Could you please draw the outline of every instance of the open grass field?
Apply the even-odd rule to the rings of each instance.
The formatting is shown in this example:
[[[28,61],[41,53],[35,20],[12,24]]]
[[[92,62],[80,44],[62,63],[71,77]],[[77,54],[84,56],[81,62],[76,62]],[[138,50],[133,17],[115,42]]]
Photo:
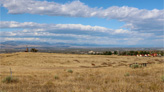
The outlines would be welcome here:
[[[164,57],[146,57],[124,56],[120,56],[110,55],[112,56],[104,55],[84,55],[66,54],[44,53],[32,53],[18,52],[20,53],[4,54],[0,54],[0,92],[164,92]],[[146,67],[142,67],[133,69],[127,65],[135,62],[140,63],[148,63]],[[10,71],[10,67],[12,71],[12,77],[10,80]]]

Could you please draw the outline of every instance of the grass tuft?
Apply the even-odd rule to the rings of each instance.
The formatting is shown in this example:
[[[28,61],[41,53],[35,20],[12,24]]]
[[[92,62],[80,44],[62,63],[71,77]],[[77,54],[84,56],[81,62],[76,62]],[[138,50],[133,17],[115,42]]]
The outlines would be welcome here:
[[[10,77],[12,76],[8,76],[6,77],[1,81],[4,83],[14,83],[18,82],[18,79],[16,78]]]
[[[164,74],[161,78],[162,82],[164,82]]]
[[[136,69],[134,68],[139,68],[139,65],[138,64],[135,64],[131,65],[131,68]]]
[[[131,74],[127,73],[123,76],[131,76],[129,75]]]
[[[0,90],[0,92],[6,92],[8,91]]]
[[[69,69],[71,70],[69,70],[66,72],[73,73],[73,70]]]
[[[54,77],[55,79],[59,79],[59,78],[56,74]]]
[[[134,69],[137,68],[142,68],[142,65],[136,64],[132,64],[130,67]]]

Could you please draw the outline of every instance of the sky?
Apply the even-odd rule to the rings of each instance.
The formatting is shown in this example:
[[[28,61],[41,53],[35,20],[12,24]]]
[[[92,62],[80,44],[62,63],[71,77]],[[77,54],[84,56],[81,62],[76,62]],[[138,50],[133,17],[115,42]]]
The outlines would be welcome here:
[[[59,43],[72,44],[85,44],[107,46],[114,46],[149,47],[164,47],[164,10],[163,8],[164,4],[163,0],[0,0],[0,5],[1,9],[0,14],[0,36],[1,42],[10,41],[22,41],[27,42],[25,41],[38,42],[47,42],[51,44]]]

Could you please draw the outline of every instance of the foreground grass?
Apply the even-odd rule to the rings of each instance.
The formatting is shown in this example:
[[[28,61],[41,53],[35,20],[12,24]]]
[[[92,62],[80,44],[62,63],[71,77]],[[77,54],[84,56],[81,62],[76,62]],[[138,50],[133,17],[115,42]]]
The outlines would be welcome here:
[[[18,79],[16,78],[10,77],[12,76],[8,76],[6,77],[1,81],[4,83],[14,83],[18,82]]]
[[[91,56],[78,56],[80,55],[74,56],[75,55],[64,56],[64,54],[58,55],[56,56],[64,57],[61,65],[60,62],[56,63],[56,59],[59,60],[57,57],[52,58],[52,54],[40,54],[38,52],[38,57],[44,56],[46,55],[45,60],[50,60],[50,62],[46,61],[48,63],[42,62],[46,64],[43,66],[39,66],[39,61],[41,64],[42,59],[41,61],[33,58],[37,58],[37,54],[35,53],[36,57],[29,59],[25,58],[31,56],[29,55],[26,56],[26,53],[21,53],[18,59],[12,60],[16,63],[9,62],[13,58],[11,57],[6,57],[2,58],[1,69],[0,75],[1,80],[7,78],[5,77],[9,75],[9,67],[11,67],[13,71],[13,77],[18,78],[19,82],[7,83],[1,81],[0,83],[0,92],[55,92],[164,92],[164,84],[163,80],[164,70],[164,65],[163,63],[159,64],[158,63],[156,64],[148,65],[148,67],[140,68],[136,68],[134,69],[127,66],[120,66],[119,60],[124,59],[124,63],[125,62],[125,58],[129,58],[129,60],[136,60],[136,58],[134,57],[119,57],[115,58],[111,57],[105,57],[100,56],[101,60],[103,60],[102,62],[108,62],[106,63],[112,62],[113,64],[112,66],[106,67],[93,67],[89,64],[94,60],[95,65],[100,65],[101,61],[95,59]],[[31,64],[33,65],[29,66],[24,65],[24,63],[31,60],[31,59],[35,60]],[[81,65],[86,66],[91,66],[88,68],[80,67]],[[21,62],[19,61],[19,59],[25,60],[27,61]],[[85,58],[89,61],[87,62],[83,62]],[[143,61],[148,58],[139,58],[140,60],[145,59]],[[55,59],[53,63],[50,59]],[[149,58],[148,60],[153,60],[153,58]],[[109,60],[105,61],[103,61],[107,58]],[[71,60],[70,57],[75,57]],[[118,61],[114,63],[113,62],[114,60]],[[134,61],[130,61],[126,60],[128,62],[132,62]],[[89,57],[93,58],[92,61]],[[49,63],[50,67],[47,67]],[[71,61],[68,63],[67,60]],[[54,68],[52,65],[55,64]],[[75,62],[78,60],[80,62]],[[9,65],[7,64],[12,63]],[[33,56],[32,54],[31,57]],[[160,59],[162,58],[157,58]]]

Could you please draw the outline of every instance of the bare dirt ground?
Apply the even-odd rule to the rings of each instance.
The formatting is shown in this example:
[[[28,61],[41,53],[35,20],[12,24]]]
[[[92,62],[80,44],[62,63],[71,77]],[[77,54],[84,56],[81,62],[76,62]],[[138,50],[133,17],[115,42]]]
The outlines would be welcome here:
[[[164,81],[162,78],[164,75],[164,57],[144,57],[126,56],[122,56],[110,55],[112,56],[104,55],[84,55],[66,54],[44,53],[28,53],[20,52],[18,53],[4,54],[0,54],[0,92],[164,92]],[[148,63],[146,67],[143,67],[134,69],[128,66],[128,65],[132,63]],[[12,71],[12,77],[17,79],[17,81],[8,83],[4,82],[4,79],[8,76],[10,76],[10,67]]]

